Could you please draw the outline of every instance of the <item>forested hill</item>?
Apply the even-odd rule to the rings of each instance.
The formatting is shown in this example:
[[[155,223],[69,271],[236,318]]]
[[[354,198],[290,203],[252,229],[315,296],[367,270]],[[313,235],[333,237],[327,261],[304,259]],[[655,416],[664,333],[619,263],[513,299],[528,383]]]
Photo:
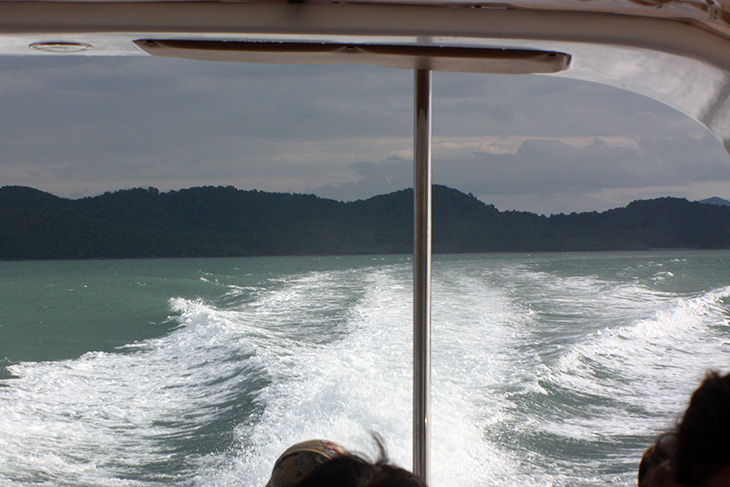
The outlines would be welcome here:
[[[2,187],[0,191],[0,259],[41,259],[278,255],[396,253],[410,253],[412,248],[412,190],[404,190],[359,201],[344,203],[315,196],[238,190],[232,187],[203,187],[162,193],[153,188],[126,190],[78,200],[66,199],[26,187]],[[442,186],[434,186],[434,253],[513,251],[624,250],[660,248],[730,248],[730,207],[698,203],[675,197],[633,202],[626,207],[607,211],[565,215],[541,216],[526,212],[502,212],[470,195]]]

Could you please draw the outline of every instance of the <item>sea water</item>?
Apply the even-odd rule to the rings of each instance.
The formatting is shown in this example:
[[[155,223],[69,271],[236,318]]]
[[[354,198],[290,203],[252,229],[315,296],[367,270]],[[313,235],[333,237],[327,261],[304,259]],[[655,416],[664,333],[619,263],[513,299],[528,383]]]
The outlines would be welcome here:
[[[371,433],[380,434],[394,463],[411,466],[412,266],[409,256],[356,256],[0,263],[0,486],[264,486],[276,457],[290,444],[310,438],[328,438],[371,457],[378,453]],[[433,268],[433,408],[432,486],[635,486],[639,456],[659,432],[672,427],[707,368],[728,371],[730,364],[730,251],[659,251],[626,253],[497,254],[435,256]]]

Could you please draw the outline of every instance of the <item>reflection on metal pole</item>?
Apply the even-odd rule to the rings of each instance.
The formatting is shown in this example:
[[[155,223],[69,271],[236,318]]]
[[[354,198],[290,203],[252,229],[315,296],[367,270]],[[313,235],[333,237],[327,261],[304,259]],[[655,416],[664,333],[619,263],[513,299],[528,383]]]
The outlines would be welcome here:
[[[414,290],[413,301],[414,321],[413,432],[413,472],[429,485],[430,479],[430,335],[431,309],[431,246],[432,230],[431,137],[432,132],[431,109],[431,70],[416,70],[415,75],[415,120],[414,149]]]

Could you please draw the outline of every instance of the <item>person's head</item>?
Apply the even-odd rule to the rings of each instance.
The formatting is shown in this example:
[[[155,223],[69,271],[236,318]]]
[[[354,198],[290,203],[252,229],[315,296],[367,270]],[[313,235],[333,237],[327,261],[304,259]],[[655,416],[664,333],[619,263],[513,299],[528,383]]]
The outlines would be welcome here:
[[[674,433],[665,434],[644,454],[639,470],[639,487],[730,487],[730,374],[722,376],[715,372],[710,372],[700,386],[693,394],[688,407]]]
[[[379,458],[373,463],[361,456],[347,452],[344,448],[332,442],[321,440],[312,440],[296,444],[285,451],[276,462],[267,487],[427,487],[418,477],[406,470],[389,463],[380,439],[375,435],[375,440],[380,452]]]
[[[677,429],[677,449],[674,461],[674,465],[678,480],[689,487],[706,487],[718,485],[730,485],[730,375],[721,376],[715,372],[710,372],[701,385],[692,395],[689,406]],[[723,478],[727,479],[725,484],[719,483]]]
[[[300,481],[309,475],[320,465],[334,458],[347,454],[346,450],[336,443],[325,440],[308,440],[293,445],[280,455],[276,461],[270,478],[265,487],[296,487]]]
[[[374,464],[355,454],[348,454],[334,458],[317,467],[312,474],[306,477],[297,487],[425,487],[425,483],[413,473],[389,463],[381,447],[381,455]]]

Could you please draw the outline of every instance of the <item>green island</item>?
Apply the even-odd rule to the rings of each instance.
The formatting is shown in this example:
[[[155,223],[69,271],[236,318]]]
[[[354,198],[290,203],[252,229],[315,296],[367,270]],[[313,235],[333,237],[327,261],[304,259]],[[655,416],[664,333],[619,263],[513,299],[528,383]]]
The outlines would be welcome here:
[[[310,195],[239,190],[233,187],[199,187],[163,193],[154,188],[123,190],[75,200],[63,198],[28,187],[8,186],[0,188],[0,260],[38,259],[138,258],[294,255],[375,254],[410,253],[412,249],[413,193],[408,189],[353,202],[341,202]],[[607,251],[684,248],[695,249],[730,249],[730,206],[669,197],[635,201],[624,207],[601,212],[561,214],[547,216],[521,211],[502,211],[458,190],[438,185],[433,190],[433,249],[435,253],[521,252],[552,251]]]

